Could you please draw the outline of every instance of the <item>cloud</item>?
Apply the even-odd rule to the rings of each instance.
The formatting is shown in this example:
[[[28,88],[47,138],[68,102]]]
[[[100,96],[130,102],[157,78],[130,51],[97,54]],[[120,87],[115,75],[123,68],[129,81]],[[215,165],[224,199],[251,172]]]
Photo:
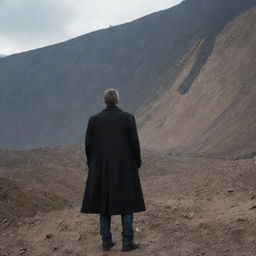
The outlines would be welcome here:
[[[55,42],[64,40],[69,36],[69,32],[66,27],[75,19],[75,12],[70,3],[72,1],[58,0],[44,0],[40,1],[30,0],[1,0],[0,5],[0,53],[7,53],[31,49],[44,45],[55,43]]]
[[[69,29],[71,34],[75,35],[84,33],[84,31],[88,32],[96,30],[102,28],[127,22],[134,20],[143,16],[162,9],[166,9],[172,6],[181,2],[181,0],[157,0],[159,1],[151,0],[96,0],[92,1],[76,0],[76,7],[75,5],[77,15],[75,20],[69,25]]]
[[[39,1],[31,0],[0,0],[0,53],[7,54],[28,50],[56,43],[102,28],[127,22],[159,10],[168,8],[175,4],[178,4],[181,0],[89,0],[43,0]]]

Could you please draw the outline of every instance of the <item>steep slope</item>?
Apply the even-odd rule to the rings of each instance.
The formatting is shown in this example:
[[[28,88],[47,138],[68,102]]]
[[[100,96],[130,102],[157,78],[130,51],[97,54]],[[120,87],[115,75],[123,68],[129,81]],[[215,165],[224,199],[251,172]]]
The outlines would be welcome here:
[[[84,132],[88,116],[103,109],[102,95],[105,88],[112,87],[119,89],[121,97],[120,107],[125,110],[133,112],[138,116],[142,114],[145,106],[150,105],[152,101],[162,97],[175,81],[190,49],[194,47],[197,54],[191,69],[183,83],[179,85],[179,93],[184,95],[189,92],[190,87],[212,50],[216,36],[230,20],[256,4],[256,0],[187,0],[176,6],[167,10],[155,13],[129,23],[98,31],[58,44],[19,54],[0,59],[0,79],[1,83],[0,100],[1,104],[0,113],[1,117],[0,130],[0,148],[10,148],[22,149],[34,147],[51,145],[81,143],[84,138]],[[145,127],[142,134],[149,134],[147,128]]]
[[[142,127],[141,134],[144,148],[164,149],[174,151],[193,152],[199,154],[233,157],[241,157],[249,155],[256,154],[256,75],[255,71],[256,67],[256,8],[254,7],[235,19],[226,26],[217,37],[212,52],[207,61],[200,71],[198,76],[194,80],[190,89],[184,96],[179,93],[179,89],[184,80],[191,71],[199,53],[197,44],[187,52],[187,57],[182,64],[180,73],[172,87],[168,90],[162,98],[146,108],[139,121]]]

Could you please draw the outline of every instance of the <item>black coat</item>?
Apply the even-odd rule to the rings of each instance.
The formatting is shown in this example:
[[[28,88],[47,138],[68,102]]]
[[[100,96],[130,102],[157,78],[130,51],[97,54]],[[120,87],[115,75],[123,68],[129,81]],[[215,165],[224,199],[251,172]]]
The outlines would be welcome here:
[[[89,119],[85,137],[85,150],[87,158],[87,164],[89,168],[81,210],[82,213],[102,213],[114,215],[115,214],[121,214],[144,211],[146,210],[139,176],[139,168],[142,162],[141,157],[140,146],[135,117],[131,114],[122,110],[116,105],[110,105],[97,114],[91,116]]]

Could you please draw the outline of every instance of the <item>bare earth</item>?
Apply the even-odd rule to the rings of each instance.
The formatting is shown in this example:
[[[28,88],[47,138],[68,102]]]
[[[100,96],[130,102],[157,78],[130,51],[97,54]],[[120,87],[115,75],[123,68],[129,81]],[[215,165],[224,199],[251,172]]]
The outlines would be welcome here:
[[[229,161],[227,160],[193,157],[173,156],[165,152],[143,150],[142,158],[143,162],[140,173],[147,211],[134,214],[135,240],[141,243],[141,248],[129,253],[130,255],[199,256],[203,255],[212,256],[256,256],[256,250],[256,158]],[[0,176],[1,184],[0,194],[1,218],[0,231],[1,236],[0,255],[26,255],[39,256],[60,255],[118,255],[129,254],[121,252],[121,220],[119,215],[112,216],[112,228],[113,238],[118,244],[109,252],[102,252],[100,246],[101,238],[99,234],[99,216],[95,214],[83,214],[79,212],[86,178],[85,156],[81,145],[68,146],[41,148],[23,151],[0,151]]]

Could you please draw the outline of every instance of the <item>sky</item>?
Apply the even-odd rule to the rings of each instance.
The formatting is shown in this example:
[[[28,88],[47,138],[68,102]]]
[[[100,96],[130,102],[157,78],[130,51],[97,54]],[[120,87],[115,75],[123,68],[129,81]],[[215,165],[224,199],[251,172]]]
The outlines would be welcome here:
[[[0,54],[8,55],[33,49],[57,43],[100,29],[128,22],[154,12],[166,9],[180,3],[182,0],[38,0],[0,0]]]

